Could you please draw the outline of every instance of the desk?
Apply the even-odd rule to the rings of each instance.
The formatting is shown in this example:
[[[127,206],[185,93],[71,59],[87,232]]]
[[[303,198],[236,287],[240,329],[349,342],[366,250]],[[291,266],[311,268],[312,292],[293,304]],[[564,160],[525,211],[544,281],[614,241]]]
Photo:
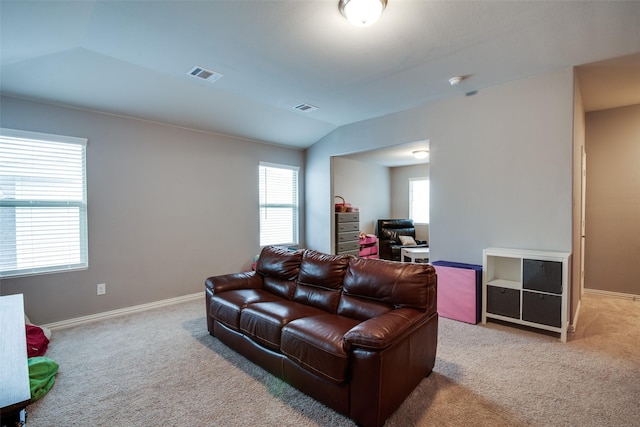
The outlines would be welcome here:
[[[401,262],[405,262],[405,257],[408,257],[410,260],[410,262],[416,262],[417,258],[418,259],[429,261],[429,247],[417,247],[413,248],[409,247],[402,247],[401,250]]]
[[[9,295],[0,297],[0,341],[2,345],[0,349],[0,389],[0,418],[7,419],[18,417],[20,413],[31,401],[27,352],[23,294],[17,295]]]

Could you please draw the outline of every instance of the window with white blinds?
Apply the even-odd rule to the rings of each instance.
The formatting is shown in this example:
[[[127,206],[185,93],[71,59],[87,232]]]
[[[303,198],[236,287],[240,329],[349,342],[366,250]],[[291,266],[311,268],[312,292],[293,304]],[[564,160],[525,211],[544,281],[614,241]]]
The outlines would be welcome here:
[[[413,178],[409,180],[409,215],[415,224],[429,224],[429,200],[430,196],[429,189],[429,178]]]
[[[275,245],[297,245],[299,241],[298,236],[298,218],[299,214],[298,193],[298,175],[299,167],[271,164],[260,162],[259,168],[260,246]]]
[[[83,269],[88,267],[87,234],[86,155],[87,139],[29,132],[0,128],[0,277],[11,277]]]

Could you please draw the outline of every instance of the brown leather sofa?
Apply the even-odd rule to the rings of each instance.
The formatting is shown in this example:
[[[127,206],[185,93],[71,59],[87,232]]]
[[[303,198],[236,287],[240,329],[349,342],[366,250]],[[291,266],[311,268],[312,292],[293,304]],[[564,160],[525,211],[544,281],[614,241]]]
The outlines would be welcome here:
[[[292,251],[273,247],[264,247],[254,271],[211,277],[205,281],[207,322],[210,334],[276,376],[363,426],[380,426],[402,403],[423,378],[431,373],[436,357],[438,318],[436,303],[437,278],[433,266],[426,264],[400,263],[375,259],[364,259],[346,255],[329,255],[311,250]]]

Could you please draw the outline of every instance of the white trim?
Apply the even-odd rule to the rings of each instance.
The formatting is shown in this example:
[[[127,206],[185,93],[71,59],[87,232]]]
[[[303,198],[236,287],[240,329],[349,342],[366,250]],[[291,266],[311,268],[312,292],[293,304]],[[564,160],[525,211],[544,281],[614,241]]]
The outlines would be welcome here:
[[[272,163],[269,162],[259,161],[259,166],[266,167],[284,169],[293,170],[298,172],[300,170],[300,166],[284,164]]]
[[[5,128],[0,128],[0,135],[8,138],[17,139],[26,139],[45,143],[47,142],[66,143],[82,145],[86,146],[88,142],[88,139],[84,138],[69,136],[44,133]]]
[[[128,314],[136,313],[180,303],[199,299],[204,297],[204,292],[198,292],[198,293],[172,298],[153,302],[114,310],[76,318],[61,321],[43,325],[41,325],[51,330],[62,329],[95,321],[108,319]]]
[[[581,300],[579,300],[578,303],[577,307],[576,312],[573,318],[573,323],[570,323],[568,327],[568,332],[574,333],[576,331],[581,305]]]
[[[623,293],[616,292],[585,288],[584,291],[585,294],[591,294],[607,296],[626,299],[630,299],[636,301],[640,301],[640,295],[631,294]]]

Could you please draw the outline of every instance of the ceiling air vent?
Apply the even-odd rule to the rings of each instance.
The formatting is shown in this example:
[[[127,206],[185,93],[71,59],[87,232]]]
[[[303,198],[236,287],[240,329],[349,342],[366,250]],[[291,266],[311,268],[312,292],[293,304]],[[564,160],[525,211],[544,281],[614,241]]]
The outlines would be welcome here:
[[[303,103],[293,107],[293,108],[303,112],[310,112],[318,109],[318,107],[309,104]]]
[[[223,74],[218,73],[214,71],[203,68],[204,67],[195,66],[188,72],[188,76],[189,75],[212,83],[223,77]]]

